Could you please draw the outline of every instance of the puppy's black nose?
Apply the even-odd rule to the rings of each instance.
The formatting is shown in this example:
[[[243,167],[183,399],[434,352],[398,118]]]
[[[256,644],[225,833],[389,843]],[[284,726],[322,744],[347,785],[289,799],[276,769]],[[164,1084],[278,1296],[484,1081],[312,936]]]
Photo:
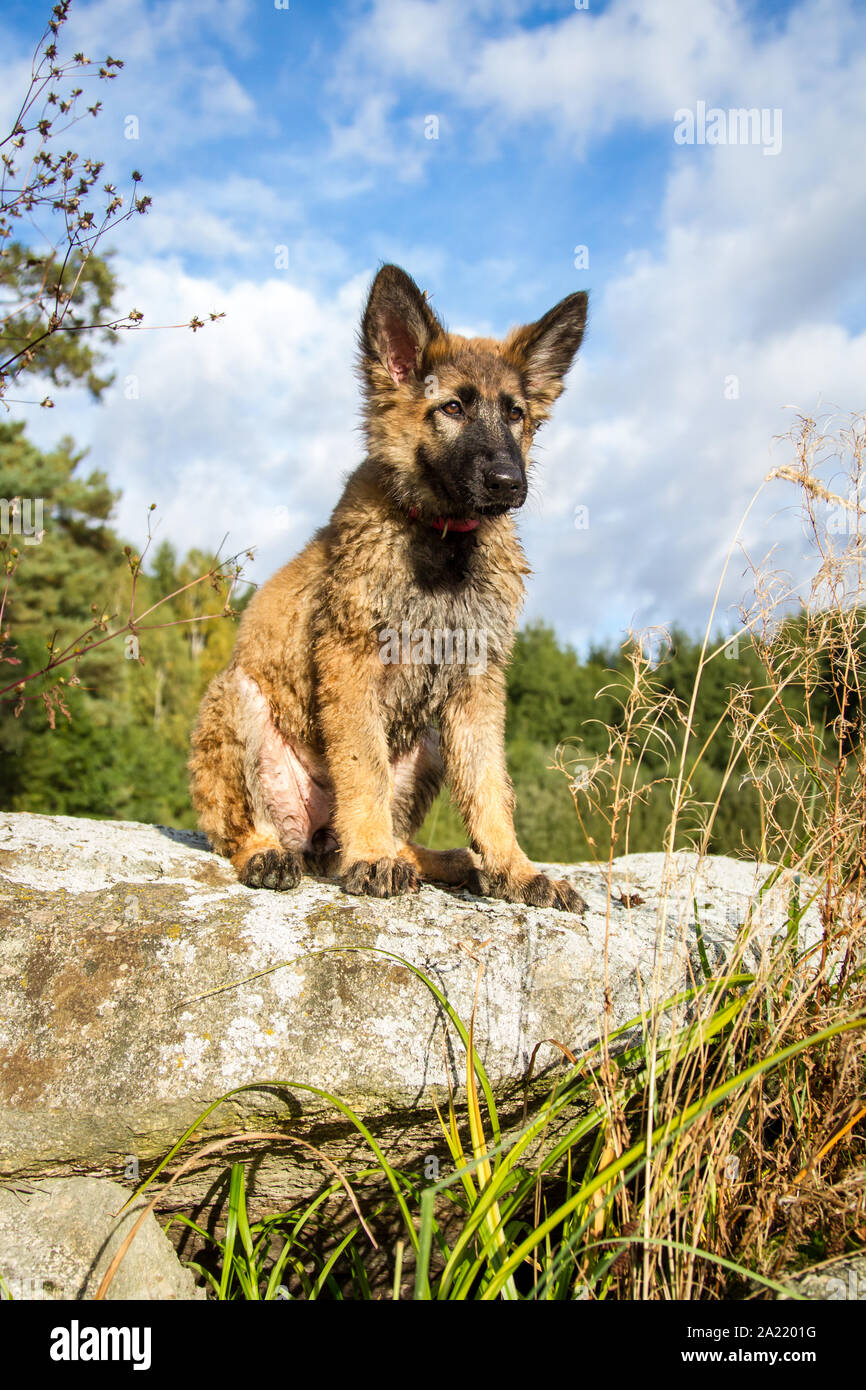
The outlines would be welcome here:
[[[508,459],[496,459],[484,469],[482,476],[485,488],[492,501],[509,504],[523,498],[524,480],[520,467],[514,462]]]

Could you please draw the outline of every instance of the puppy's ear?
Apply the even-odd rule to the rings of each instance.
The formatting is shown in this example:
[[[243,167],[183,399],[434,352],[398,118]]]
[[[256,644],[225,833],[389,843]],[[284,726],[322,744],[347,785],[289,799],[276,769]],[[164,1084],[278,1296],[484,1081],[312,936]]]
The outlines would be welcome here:
[[[588,296],[586,292],[575,292],[561,301],[536,322],[513,330],[503,344],[503,351],[521,373],[530,399],[542,415],[546,413],[563,390],[564,378],[570,368],[583,339],[587,316]]]
[[[362,369],[371,385],[387,384],[387,377],[382,378],[381,367],[385,370],[393,383],[400,385],[420,372],[423,356],[430,343],[444,331],[421,291],[410,277],[396,265],[385,265],[378,273],[371,288],[361,327],[360,341]]]

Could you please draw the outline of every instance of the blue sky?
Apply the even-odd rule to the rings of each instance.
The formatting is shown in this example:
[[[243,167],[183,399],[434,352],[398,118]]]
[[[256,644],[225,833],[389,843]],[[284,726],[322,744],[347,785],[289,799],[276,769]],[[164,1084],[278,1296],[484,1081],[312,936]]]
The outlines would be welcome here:
[[[676,621],[701,627],[742,514],[768,468],[789,458],[770,442],[791,424],[791,407],[853,411],[866,406],[866,183],[861,176],[866,117],[866,9],[842,0],[744,5],[732,0],[589,0],[589,8],[508,0],[291,0],[287,10],[264,0],[94,0],[74,4],[65,46],[125,59],[123,74],[101,93],[106,109],[75,136],[123,187],[131,167],[141,168],[154,212],[119,229],[114,242],[123,308],[138,307],[151,325],[219,309],[227,318],[200,335],[172,332],[127,336],[115,356],[117,384],[99,407],[78,391],[59,394],[55,412],[26,412],[34,436],[47,444],[67,429],[123,492],[117,523],[129,538],[141,539],[149,502],[157,501],[162,536],[186,546],[258,547],[252,577],[264,579],[324,521],[360,452],[353,359],[355,327],[369,280],[380,261],[397,260],[421,283],[452,330],[501,334],[580,287],[591,290],[590,333],[552,423],[540,438],[534,487],[520,524],[534,574],[526,608],[583,648],[590,639],[616,640],[628,626]],[[768,155],[760,144],[676,144],[674,112],[699,104],[781,111],[781,149]],[[805,563],[792,492],[773,484],[753,512],[744,540],[752,557],[769,551],[796,575]],[[41,15],[36,4],[6,0],[0,20],[0,116],[6,121],[25,82]],[[727,621],[747,587],[745,560],[734,558],[720,612]],[[575,267],[575,247],[588,246],[589,266]],[[275,267],[276,247],[288,247],[288,268]],[[588,508],[589,528],[574,525],[580,507]],[[139,138],[124,138],[134,114]]]

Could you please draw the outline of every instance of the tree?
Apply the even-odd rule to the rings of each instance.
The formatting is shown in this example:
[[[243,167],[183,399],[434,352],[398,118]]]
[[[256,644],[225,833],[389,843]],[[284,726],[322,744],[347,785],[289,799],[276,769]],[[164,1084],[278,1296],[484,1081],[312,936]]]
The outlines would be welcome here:
[[[79,103],[85,89],[68,81],[112,81],[124,64],[109,55],[98,68],[81,52],[63,60],[57,38],[68,19],[71,0],[60,0],[35,48],[30,83],[9,134],[0,141],[0,399],[13,383],[35,374],[60,387],[83,380],[97,399],[112,379],[100,373],[106,340],[120,329],[137,330],[144,315],[134,309],[118,319],[112,305],[118,288],[107,261],[95,251],[106,230],[149,208],[150,198],[134,192],[126,201],[111,182],[100,183],[102,164],[56,143],[83,116]],[[66,439],[47,456],[27,446],[18,425],[0,437],[4,451],[0,524],[3,582],[0,598],[0,696],[15,687],[15,717],[34,699],[40,699],[53,729],[58,713],[69,719],[68,688],[80,686],[79,660],[88,655],[88,680],[96,683],[109,658],[104,645],[124,634],[136,641],[141,610],[134,608],[142,561],[129,545],[124,550],[132,589],[126,622],[112,628],[116,595],[99,593],[102,571],[91,563],[93,550],[102,556],[117,549],[117,539],[106,525],[115,498],[102,474],[72,477],[79,460],[71,440]],[[26,550],[36,539],[23,524],[25,508],[58,529],[53,541],[35,555]],[[188,591],[205,579],[218,588],[238,568],[211,561],[204,574],[183,586]],[[46,623],[45,647],[33,646],[35,616]],[[143,613],[148,618],[164,601],[158,597]],[[94,118],[102,106],[98,100],[85,109]],[[196,315],[187,325],[195,332],[204,322]],[[55,402],[47,395],[40,404],[50,409]],[[61,676],[56,672],[68,662],[72,670]],[[85,615],[83,592],[87,588],[90,601]],[[133,191],[142,176],[132,171]],[[198,614],[176,622],[199,622]],[[20,667],[12,681],[7,668]],[[17,624],[13,643],[10,622]]]
[[[27,545],[29,537],[21,536],[19,547],[10,544],[17,536],[0,538],[0,558],[23,572],[23,579],[6,592],[3,619],[7,626],[0,633],[0,686],[45,665],[53,656],[116,609],[122,590],[125,568],[119,540],[108,522],[117,497],[100,471],[82,478],[77,472],[84,457],[67,437],[49,454],[43,454],[27,441],[22,422],[0,422],[0,495],[39,499],[44,532],[38,544]],[[86,685],[82,685],[74,662],[67,675],[29,683],[27,704],[39,704],[39,725],[55,724],[58,713],[69,716],[69,698],[73,691],[85,699],[109,699],[116,685],[115,663],[103,648],[90,659]],[[15,705],[21,706],[20,692],[14,702],[4,701],[2,745],[6,753],[20,752],[36,711],[30,711],[22,724],[12,716]],[[7,786],[22,774],[5,765],[1,775]],[[16,625],[14,643],[8,635],[10,624]]]
[[[100,375],[97,369],[105,358],[100,346],[113,337],[108,327],[85,337],[87,326],[116,318],[113,308],[118,286],[105,258],[74,252],[64,266],[54,249],[42,255],[34,254],[32,249],[16,241],[0,252],[0,359],[18,383],[28,373],[47,377],[56,388],[84,381],[94,398],[98,398],[113,379],[111,375]],[[49,304],[68,295],[65,322],[46,336],[46,313],[50,322]],[[67,275],[69,288],[63,287],[62,276]]]
[[[81,473],[85,456],[67,440],[44,455],[26,439],[22,423],[0,423],[0,492],[39,496],[44,502],[44,535],[38,545],[19,544],[17,583],[6,599],[16,633],[0,654],[0,670],[13,684],[12,694],[0,703],[0,805],[13,809],[193,823],[185,770],[189,730],[206,683],[229,658],[235,626],[223,616],[244,606],[230,591],[237,567],[225,569],[198,551],[180,562],[168,544],[156,550],[152,574],[110,525],[117,496],[100,472]],[[37,671],[69,645],[81,655],[27,683],[24,692],[14,688],[20,673]],[[152,615],[123,626],[134,598],[136,613]],[[125,642],[106,640],[112,631],[126,632]],[[2,538],[0,556],[11,552],[8,538]]]
[[[125,318],[100,322],[114,299],[115,283],[104,261],[95,258],[96,249],[107,229],[149,209],[150,198],[134,192],[125,199],[110,182],[99,183],[104,165],[57,143],[74,124],[101,111],[99,99],[82,111],[83,83],[113,81],[124,63],[108,55],[98,66],[81,52],[63,59],[57,42],[69,15],[71,0],[60,0],[34,50],[30,83],[8,134],[0,142],[0,307],[3,311],[0,338],[0,397],[26,373],[46,373],[58,385],[83,377],[97,396],[108,382],[96,374],[97,348],[77,338],[98,328],[134,327],[142,317],[135,309]],[[139,171],[132,171],[133,191],[141,178]]]
[[[616,717],[613,703],[600,694],[606,682],[604,669],[591,662],[582,665],[573,649],[559,646],[552,628],[538,619],[528,624],[518,633],[508,674],[508,711],[507,736],[510,741],[522,740],[543,745],[552,751],[563,739],[580,737],[592,748],[603,747],[603,733],[599,731],[598,722],[606,724]]]

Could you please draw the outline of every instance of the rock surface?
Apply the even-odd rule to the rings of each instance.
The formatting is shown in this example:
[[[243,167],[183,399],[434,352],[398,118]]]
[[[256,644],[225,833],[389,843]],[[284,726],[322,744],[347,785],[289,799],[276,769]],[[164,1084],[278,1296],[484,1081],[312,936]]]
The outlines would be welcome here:
[[[769,868],[711,856],[694,877],[694,856],[637,855],[615,862],[609,893],[606,872],[588,864],[562,870],[589,903],[585,916],[512,905],[427,886],[413,896],[385,901],[348,897],[337,885],[308,879],[286,895],[245,888],[196,833],[138,824],[0,813],[0,1175],[21,1177],[89,1173],[133,1180],[164,1154],[204,1109],[232,1087],[262,1085],[219,1106],[201,1132],[211,1137],[276,1126],[321,1145],[333,1159],[363,1166],[370,1154],[349,1121],[309,1086],[326,1090],[361,1113],[395,1160],[444,1149],[429,1096],[464,1075],[464,1048],[432,992],[399,957],[426,974],[467,1024],[472,1011],[480,960],[476,1044],[499,1099],[523,1104],[522,1078],[538,1043],[537,1073],[562,1059],[551,1038],[577,1051],[600,1037],[606,992],[612,1029],[701,977],[694,918],[697,907],[709,964],[716,970],[729,959],[750,899]],[[314,1188],[322,1166],[308,1151],[288,1141],[267,1147],[255,1169],[255,1192],[266,1202],[282,1202]],[[763,899],[750,931],[746,959],[754,965],[783,927],[790,885],[782,882]],[[205,1191],[214,1174],[209,1170],[172,1190],[179,1203]],[[245,1156],[236,1148],[215,1163]]]
[[[92,1300],[118,1249],[147,1202],[143,1199],[118,1216],[130,1193],[116,1183],[97,1178],[66,1178],[0,1187],[0,1273],[13,1300]],[[205,1298],[204,1288],[197,1288],[191,1271],[182,1267],[171,1244],[152,1214],[147,1216],[118,1267],[105,1295],[106,1300],[185,1300]]]

